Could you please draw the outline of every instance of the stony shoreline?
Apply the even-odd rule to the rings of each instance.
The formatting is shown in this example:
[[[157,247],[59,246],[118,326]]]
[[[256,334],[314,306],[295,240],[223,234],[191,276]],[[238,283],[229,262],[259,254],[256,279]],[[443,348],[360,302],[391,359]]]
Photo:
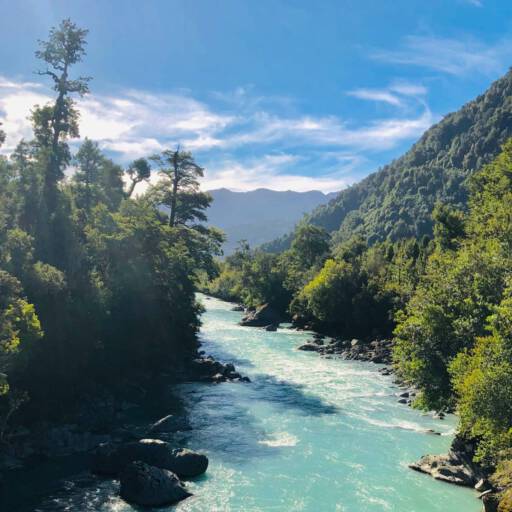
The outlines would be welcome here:
[[[105,392],[100,396],[83,396],[78,408],[68,414],[62,421],[40,422],[29,428],[21,427],[14,431],[9,443],[0,450],[0,505],[7,496],[11,474],[22,475],[24,470],[47,461],[58,461],[67,457],[76,457],[79,470],[88,459],[94,460],[98,447],[116,447],[116,450],[148,438],[153,441],[162,443],[161,436],[167,439],[174,434],[191,430],[191,426],[186,415],[172,393],[165,393],[169,415],[151,419],[151,411],[145,411],[150,400],[155,398],[159,390],[170,389],[181,382],[199,382],[217,384],[224,382],[250,382],[249,377],[242,376],[231,363],[221,363],[199,350],[172,375],[165,372],[155,376],[146,376],[137,380],[137,384],[128,381],[122,385],[123,393]],[[164,472],[170,468],[151,469],[154,464],[149,467],[133,467],[127,478],[140,483],[142,477],[160,486],[162,496],[186,496],[180,489],[184,488],[180,480]],[[147,423],[133,422],[133,416],[139,414],[147,418]],[[169,452],[180,448],[171,447],[167,444],[164,448]],[[129,490],[126,496],[134,496]],[[143,463],[152,462],[146,458]],[[83,468],[87,470],[87,461]]]

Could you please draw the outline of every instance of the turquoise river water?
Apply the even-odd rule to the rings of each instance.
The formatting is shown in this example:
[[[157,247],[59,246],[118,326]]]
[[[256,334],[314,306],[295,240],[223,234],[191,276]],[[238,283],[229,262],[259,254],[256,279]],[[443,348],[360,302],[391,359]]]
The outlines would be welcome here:
[[[424,454],[445,452],[450,445],[455,425],[455,417],[440,421],[397,403],[398,388],[372,364],[326,358],[296,349],[311,335],[284,328],[274,332],[237,326],[241,313],[230,311],[231,305],[216,299],[200,297],[206,307],[202,329],[203,349],[221,361],[234,363],[238,371],[250,377],[252,383],[225,383],[217,385],[194,383],[180,385],[178,392],[183,399],[193,430],[183,433],[178,441],[209,455],[210,466],[206,475],[187,485],[195,495],[176,506],[163,509],[184,512],[342,512],[478,512],[481,507],[474,491],[439,482],[408,469],[407,464]],[[72,482],[64,498],[60,499],[58,510],[92,510],[122,512],[136,510],[116,497],[117,483],[106,481],[99,484]],[[428,434],[429,428],[441,432],[441,436]],[[51,510],[47,505],[38,510]]]

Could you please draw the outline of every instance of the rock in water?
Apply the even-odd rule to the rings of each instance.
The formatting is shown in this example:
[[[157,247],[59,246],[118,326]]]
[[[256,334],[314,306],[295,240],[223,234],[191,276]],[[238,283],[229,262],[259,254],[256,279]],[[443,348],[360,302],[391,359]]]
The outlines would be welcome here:
[[[127,501],[138,505],[151,507],[167,505],[173,503],[183,500],[191,495],[182,485],[177,476],[169,470],[158,468],[139,461],[136,461],[129,464],[120,474],[120,494],[123,499]]]
[[[92,455],[92,471],[99,474],[115,475],[120,473],[126,466],[135,461],[140,461],[152,466],[172,471],[181,477],[195,477],[205,472],[208,466],[208,458],[204,455],[189,450],[179,449],[172,449],[169,443],[154,439],[144,439],[137,442],[128,443],[118,446],[107,443],[99,446]]]
[[[277,331],[278,325],[276,324],[271,324],[263,328],[269,332],[273,332]]]
[[[313,343],[309,343],[309,342],[298,347],[298,350],[305,351],[319,351],[320,347],[317,345]]]
[[[267,304],[258,307],[255,311],[251,311],[241,320],[240,325],[244,326],[257,327],[265,327],[272,324],[279,325],[281,320],[280,316],[272,307]]]
[[[112,443],[103,443],[96,447],[96,448],[92,453],[90,465],[93,473],[105,475],[114,475],[118,473],[120,468],[118,453],[118,446]]]
[[[206,472],[209,463],[208,459],[205,455],[183,448],[173,450],[173,471],[181,477],[186,478],[190,478],[201,475]]]

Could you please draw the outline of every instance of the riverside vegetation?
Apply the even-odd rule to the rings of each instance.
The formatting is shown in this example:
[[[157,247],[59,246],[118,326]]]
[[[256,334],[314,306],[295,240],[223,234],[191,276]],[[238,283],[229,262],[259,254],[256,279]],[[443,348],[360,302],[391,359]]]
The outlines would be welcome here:
[[[213,256],[218,253],[224,237],[218,230],[202,226],[211,197],[198,189],[203,170],[190,153],[171,149],[147,158],[140,157],[125,169],[105,156],[95,142],[86,138],[79,147],[74,142],[79,136],[79,114],[75,98],[89,93],[90,77],[74,76],[73,69],[85,56],[87,31],[66,20],[51,31],[48,40],[39,42],[40,76],[49,80],[56,98],[46,105],[35,105],[31,112],[34,139],[21,141],[8,157],[0,156],[0,460],[3,468],[21,455],[16,451],[20,436],[35,436],[38,428],[51,422],[66,423],[79,404],[99,405],[105,397],[163,371],[175,376],[197,355],[200,308],[195,297],[198,275],[213,271]],[[158,479],[170,498],[179,491],[173,478],[145,467],[132,468],[131,480],[138,480],[145,472]],[[136,185],[149,180],[151,167],[161,175],[157,185],[148,185],[146,192],[135,196]],[[0,143],[5,142],[6,134],[0,130]],[[214,365],[212,360],[204,360],[204,367]]]
[[[512,195],[512,141],[505,141],[511,134],[511,99],[512,76],[510,72],[483,95],[429,130],[408,154],[343,193],[300,223],[293,234],[263,248],[253,251],[243,241],[236,252],[219,264],[219,275],[206,286],[212,294],[252,307],[267,303],[284,318],[291,318],[296,326],[311,328],[340,338],[385,339],[393,335],[393,362],[398,378],[418,390],[414,405],[420,409],[456,410],[460,417],[457,443],[471,446],[470,460],[490,481],[479,489],[495,489],[483,498],[487,510],[512,511],[512,220],[510,210]]]

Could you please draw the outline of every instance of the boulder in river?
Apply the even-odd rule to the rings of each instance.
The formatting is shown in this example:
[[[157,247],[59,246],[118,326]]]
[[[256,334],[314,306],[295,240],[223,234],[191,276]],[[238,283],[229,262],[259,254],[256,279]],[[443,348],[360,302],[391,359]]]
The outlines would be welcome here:
[[[173,449],[169,443],[155,439],[143,439],[137,442],[126,443],[118,446],[108,443],[100,445],[93,454],[91,464],[92,471],[99,474],[118,475],[130,462],[140,461],[152,466],[172,471],[181,477],[193,477],[198,476],[206,471],[208,464],[207,456],[188,450],[184,453],[183,449]],[[185,474],[180,472],[186,467]],[[185,466],[184,460],[190,465]]]
[[[244,307],[240,305],[238,305],[233,307],[232,306],[231,311],[239,312],[243,312],[244,311]]]
[[[278,325],[276,324],[271,324],[264,327],[265,330],[269,332],[273,332],[277,331],[278,327]]]
[[[173,471],[181,477],[184,478],[193,478],[206,472],[209,463],[208,458],[204,455],[185,448],[181,448],[179,449],[173,450]]]
[[[249,311],[246,316],[244,316],[240,322],[240,325],[244,326],[253,327],[265,327],[269,325],[274,324],[278,325],[281,320],[280,316],[269,304],[265,304],[260,306],[253,311]]]
[[[152,507],[162,506],[178,502],[192,495],[185,489],[176,475],[168,470],[149,465],[140,461],[135,461],[126,466],[120,475],[120,494],[123,499],[131,503],[143,506]]]

